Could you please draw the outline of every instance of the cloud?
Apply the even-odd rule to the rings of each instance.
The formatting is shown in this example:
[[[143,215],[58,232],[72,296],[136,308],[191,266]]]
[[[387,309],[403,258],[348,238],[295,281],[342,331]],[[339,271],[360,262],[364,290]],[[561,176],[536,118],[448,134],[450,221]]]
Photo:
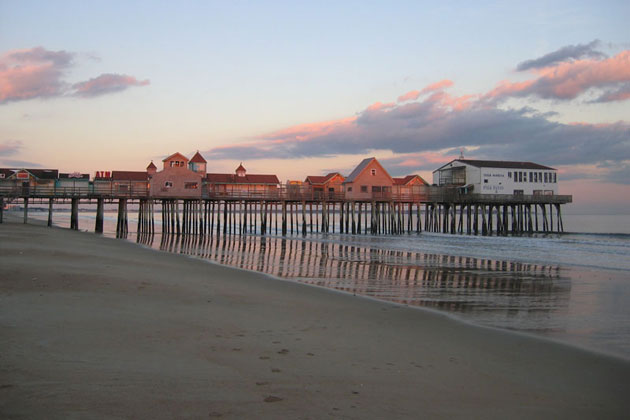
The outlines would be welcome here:
[[[62,95],[66,86],[62,79],[64,72],[72,65],[73,54],[65,51],[50,51],[40,47],[30,49],[10,51],[0,56],[0,104],[15,101],[26,100],[39,97],[50,97]]]
[[[503,81],[494,89],[486,94],[486,100],[500,100],[511,97],[526,97],[531,96],[546,99],[571,100],[591,90],[605,90],[607,93],[630,83],[630,50],[625,50],[615,56],[600,61],[594,60],[578,60],[570,62],[563,62],[556,65],[534,70],[538,78],[522,82],[515,82]],[[600,97],[600,102],[607,100],[605,96]]]
[[[41,168],[44,166],[40,164],[33,162],[20,160],[8,159],[4,159],[0,158],[0,164],[5,167],[12,168]]]
[[[372,154],[376,151],[388,151],[398,155],[388,162],[400,175],[419,169],[434,169],[441,163],[458,154],[460,147],[467,147],[478,158],[537,161],[550,165],[596,164],[603,161],[617,162],[630,159],[630,124],[623,122],[612,124],[565,124],[549,120],[549,113],[539,113],[529,107],[518,109],[505,109],[490,105],[479,95],[452,96],[438,91],[420,101],[400,104],[386,108],[364,110],[355,117],[319,123],[303,124],[260,136],[250,143],[232,145],[208,150],[207,155],[219,159],[241,159],[246,156],[251,159],[289,159],[343,155]]]
[[[122,74],[103,74],[99,76],[86,81],[74,84],[73,88],[75,91],[74,95],[85,97],[93,97],[115,92],[119,92],[133,86],[145,86],[150,84],[149,80],[139,81],[134,77]]]
[[[108,74],[103,74],[87,81],[76,83],[72,86],[64,80],[67,72],[75,65],[74,60],[78,54],[65,51],[51,51],[41,47],[10,51],[0,56],[0,104],[39,98],[51,98],[74,94],[85,97],[121,91],[130,86],[140,86],[147,85],[149,81],[138,81],[133,77],[124,75]]]
[[[612,89],[605,92],[598,98],[591,102],[607,102],[622,101],[630,99],[630,83],[627,83],[616,89]]]
[[[17,153],[22,149],[23,145],[22,141],[17,141],[14,140],[10,141],[5,141],[4,143],[0,143],[0,156],[8,156],[13,155]]]
[[[535,59],[527,60],[522,62],[517,65],[516,70],[521,71],[544,68],[563,62],[585,58],[602,59],[608,57],[603,53],[595,49],[600,46],[601,42],[599,40],[595,40],[587,44],[569,45]]]
[[[453,85],[453,81],[446,79],[437,82],[429,85],[419,91],[415,90],[410,91],[398,97],[397,102],[400,103],[418,99],[421,96],[428,93],[445,89]]]

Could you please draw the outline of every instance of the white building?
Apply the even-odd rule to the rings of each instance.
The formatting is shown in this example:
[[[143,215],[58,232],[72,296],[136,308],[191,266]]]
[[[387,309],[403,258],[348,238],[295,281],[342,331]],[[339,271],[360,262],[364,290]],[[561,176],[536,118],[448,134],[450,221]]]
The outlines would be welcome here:
[[[481,194],[540,195],[558,195],[557,170],[553,168],[530,162],[495,161],[483,160],[457,159],[433,171],[433,184],[440,186],[449,186],[460,187],[463,192]]]

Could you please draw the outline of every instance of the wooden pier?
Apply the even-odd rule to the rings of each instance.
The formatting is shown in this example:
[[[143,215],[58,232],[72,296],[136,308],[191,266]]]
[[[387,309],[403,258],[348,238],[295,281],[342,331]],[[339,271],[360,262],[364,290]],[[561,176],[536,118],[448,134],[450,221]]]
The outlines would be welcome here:
[[[214,194],[204,191],[199,198],[152,198],[147,190],[130,190],[123,193],[95,191],[88,189],[59,190],[47,188],[32,188],[28,191],[0,188],[0,224],[3,219],[4,204],[22,205],[25,224],[28,218],[29,204],[48,204],[48,226],[52,225],[55,204],[70,204],[70,229],[79,229],[79,206],[96,205],[95,232],[103,233],[105,204],[117,204],[116,236],[125,238],[129,232],[129,210],[131,205],[137,213],[136,231],[140,234],[152,234],[156,232],[155,214],[161,212],[161,225],[159,231],[169,234],[202,235],[240,235],[249,233],[283,235],[305,235],[315,233],[334,233],[360,235],[399,234],[419,233],[424,231],[454,234],[483,235],[516,235],[540,232],[564,232],[561,205],[572,202],[572,197],[565,195],[498,195],[460,194],[454,189],[435,187],[424,187],[420,193],[407,195],[378,194],[368,200],[346,200],[342,194],[318,195],[309,190],[279,189],[265,194],[233,193]]]

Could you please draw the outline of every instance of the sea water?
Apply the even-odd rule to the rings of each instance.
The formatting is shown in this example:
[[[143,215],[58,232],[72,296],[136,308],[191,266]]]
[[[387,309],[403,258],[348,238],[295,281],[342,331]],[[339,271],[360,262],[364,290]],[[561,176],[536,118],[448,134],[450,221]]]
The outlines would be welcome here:
[[[136,221],[131,210],[128,239],[163,251],[180,253],[244,269],[259,271],[290,280],[397,303],[443,311],[475,324],[536,334],[585,348],[630,359],[630,215],[602,216],[563,216],[566,233],[516,236],[482,236],[429,233],[393,235],[361,235],[309,233],[305,236],[295,234],[284,237],[272,234],[222,235],[135,235]],[[116,212],[105,213],[105,236],[115,236]],[[82,229],[93,230],[94,212],[81,212],[79,224]],[[55,225],[69,227],[69,213],[61,212],[54,215]],[[45,219],[46,213],[31,212],[34,218]],[[160,227],[160,214],[156,213],[156,229]]]

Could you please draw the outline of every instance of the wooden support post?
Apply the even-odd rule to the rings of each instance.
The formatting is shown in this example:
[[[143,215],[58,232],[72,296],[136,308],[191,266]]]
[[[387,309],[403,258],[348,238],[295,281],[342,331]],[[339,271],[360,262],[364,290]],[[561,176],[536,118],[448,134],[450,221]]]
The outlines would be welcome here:
[[[306,236],[307,232],[306,213],[306,205],[305,201],[302,201],[301,205],[302,221],[302,235],[305,236]]]
[[[2,197],[0,197],[0,223],[3,223],[4,205],[4,198]]]
[[[53,216],[53,207],[54,199],[50,197],[49,202],[48,217],[47,226],[50,227],[52,226]]]
[[[71,229],[75,230],[79,230],[78,229],[78,198],[72,198],[71,201]]]
[[[287,219],[286,221],[287,213],[287,207],[286,209],[287,204],[286,201],[283,201],[282,204],[282,236],[286,236],[287,232]]]
[[[27,224],[28,218],[28,197],[24,197],[24,201],[23,218],[23,223],[26,224]]]

